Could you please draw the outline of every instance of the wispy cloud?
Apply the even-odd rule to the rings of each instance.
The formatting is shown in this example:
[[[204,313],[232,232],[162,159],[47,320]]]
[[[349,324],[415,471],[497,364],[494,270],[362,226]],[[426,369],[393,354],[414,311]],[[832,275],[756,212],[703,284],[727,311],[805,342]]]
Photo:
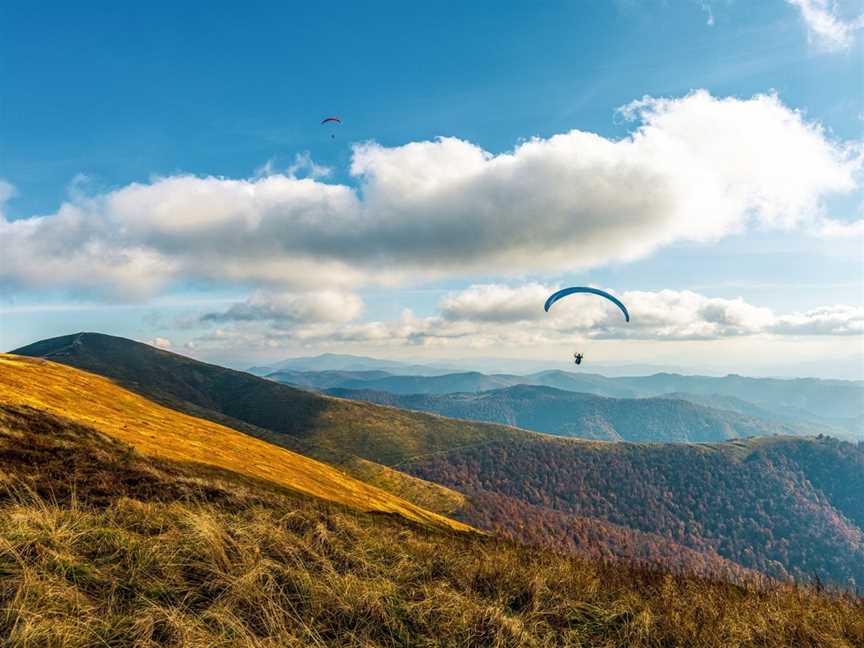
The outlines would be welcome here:
[[[699,3],[702,10],[706,15],[706,26],[713,27],[715,23],[715,18],[712,5],[711,3],[705,0],[699,0]]]
[[[245,301],[231,305],[227,310],[206,313],[201,318],[201,322],[251,322],[262,321],[289,326],[314,323],[342,323],[352,321],[363,313],[363,301],[352,293],[329,291],[296,294],[292,293],[274,293],[258,290]]]
[[[831,238],[847,238],[860,237],[864,236],[864,219],[860,219],[852,221],[842,221],[829,219],[825,219],[815,228],[815,233],[820,236]]]
[[[255,178],[263,178],[275,175],[283,174],[295,178],[307,177],[315,179],[319,179],[329,177],[332,173],[332,169],[326,166],[317,164],[312,158],[308,150],[295,155],[293,162],[286,169],[280,169],[274,159],[270,159],[255,171]]]
[[[864,28],[864,14],[859,0],[852,0],[848,2],[841,2],[837,0],[787,0],[788,3],[798,8],[808,31],[808,36],[812,42],[826,49],[835,51],[849,49],[853,44],[856,30]]]

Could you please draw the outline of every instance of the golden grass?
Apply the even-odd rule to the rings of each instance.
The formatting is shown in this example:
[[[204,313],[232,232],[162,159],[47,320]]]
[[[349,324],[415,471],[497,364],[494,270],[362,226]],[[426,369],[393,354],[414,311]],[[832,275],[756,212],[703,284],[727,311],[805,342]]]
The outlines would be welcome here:
[[[398,514],[410,520],[442,528],[468,531],[470,527],[427,510],[351,477],[335,468],[243,434],[229,428],[164,407],[124,389],[104,378],[49,361],[4,354],[0,354],[0,403],[29,406],[64,417],[127,443],[145,455],[173,461],[192,462],[235,472],[252,478],[265,480],[285,488],[364,511]]]
[[[0,507],[0,643],[11,648],[108,646],[267,647],[287,646],[548,647],[560,646],[622,648],[677,646],[716,648],[784,646],[849,648],[864,645],[864,605],[858,600],[785,585],[762,591],[566,558],[468,534],[449,537],[383,520],[284,502],[230,509],[205,503],[145,502],[122,498],[103,510],[57,505],[26,497]]]
[[[464,494],[441,485],[418,478],[388,467],[353,456],[351,459],[340,463],[339,467],[345,470],[358,479],[416,504],[428,510],[447,515],[465,506],[469,500]]]

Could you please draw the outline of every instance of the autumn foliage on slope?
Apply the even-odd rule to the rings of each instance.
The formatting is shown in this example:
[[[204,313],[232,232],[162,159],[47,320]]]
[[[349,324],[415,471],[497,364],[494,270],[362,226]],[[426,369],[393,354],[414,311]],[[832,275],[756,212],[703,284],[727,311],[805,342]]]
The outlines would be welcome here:
[[[439,454],[401,466],[419,477],[458,487],[478,504],[498,497],[501,504],[495,512],[477,506],[464,509],[462,519],[487,528],[507,528],[512,537],[536,541],[537,527],[522,505],[526,503],[545,511],[547,545],[566,547],[574,540],[570,516],[596,518],[657,536],[708,555],[716,555],[775,577],[809,580],[815,576],[842,586],[864,585],[864,541],[862,508],[864,443],[856,445],[829,439],[772,439],[713,446],[574,443],[539,438],[520,442],[501,442]]]

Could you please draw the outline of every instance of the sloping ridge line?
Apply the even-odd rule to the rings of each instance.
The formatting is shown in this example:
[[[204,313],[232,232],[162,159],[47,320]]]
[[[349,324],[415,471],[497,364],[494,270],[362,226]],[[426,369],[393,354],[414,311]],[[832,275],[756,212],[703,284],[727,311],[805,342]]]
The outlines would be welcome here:
[[[458,531],[475,531],[471,527],[427,510],[356,479],[328,465],[207,420],[194,417],[158,404],[119,386],[109,379],[48,360],[0,353],[0,402],[29,406],[88,425],[107,435],[129,444],[144,455],[174,461],[200,464],[228,470],[238,474],[266,481],[293,491],[367,512],[395,514],[425,526]]]

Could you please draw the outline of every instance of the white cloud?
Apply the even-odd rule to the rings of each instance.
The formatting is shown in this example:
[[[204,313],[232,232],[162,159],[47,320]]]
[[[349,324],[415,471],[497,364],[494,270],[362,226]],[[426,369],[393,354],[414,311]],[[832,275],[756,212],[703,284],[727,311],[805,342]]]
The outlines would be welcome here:
[[[193,280],[258,286],[276,292],[414,282],[449,276],[510,276],[559,272],[636,259],[674,241],[710,241],[750,227],[788,228],[811,224],[821,218],[826,197],[855,190],[861,165],[860,144],[833,141],[822,128],[768,94],[746,99],[717,99],[702,90],[678,99],[643,98],[621,110],[635,124],[632,134],[617,141],[577,130],[544,139],[532,139],[496,156],[467,141],[448,137],[391,148],[372,143],[354,146],[351,170],[360,188],[287,174],[270,174],[246,180],[187,176],[166,177],[90,197],[75,196],[54,214],[13,221],[0,220],[0,237],[9,253],[0,266],[0,283],[20,287],[68,288],[110,293],[132,299],[157,293],[172,282]]]
[[[293,293],[272,293],[258,290],[244,302],[235,304],[223,312],[213,312],[204,315],[201,319],[206,322],[236,322],[265,321],[288,326],[313,323],[344,323],[355,319],[363,313],[363,301],[355,294],[330,291],[297,294]]]
[[[830,219],[825,219],[817,228],[815,233],[820,236],[831,238],[850,238],[864,236],[864,219],[849,221],[842,221]]]
[[[850,0],[846,2],[840,2],[836,0],[787,0],[788,3],[798,8],[808,31],[808,38],[828,50],[845,50],[852,46],[854,39],[854,32],[864,26],[864,17],[859,0]]]
[[[839,305],[814,309],[801,313],[794,313],[778,317],[770,327],[771,332],[787,335],[864,335],[864,308]]]
[[[706,15],[706,26],[713,27],[715,23],[715,17],[713,12],[713,8],[710,2],[706,2],[705,0],[701,0],[699,3],[702,10]]]
[[[147,341],[147,344],[154,346],[161,349],[168,349],[172,347],[172,343],[169,339],[162,337],[156,337]]]
[[[365,347],[392,348],[418,346],[446,349],[533,348],[595,340],[697,341],[752,337],[777,339],[786,336],[854,336],[864,334],[864,307],[829,306],[798,313],[777,314],[771,309],[751,304],[741,299],[713,298],[690,291],[625,292],[619,295],[632,313],[631,323],[626,323],[617,307],[606,300],[592,295],[579,295],[560,300],[547,314],[543,309],[544,300],[556,287],[530,283],[514,287],[498,284],[478,285],[444,296],[439,305],[439,313],[429,317],[417,317],[408,309],[396,320],[349,323],[310,323],[295,321],[290,326],[276,327],[251,318],[234,320],[233,325],[196,338],[196,349],[279,348],[295,345],[326,347],[355,344]]]
[[[0,179],[0,215],[2,215],[2,208],[6,202],[7,202],[17,194],[16,188],[9,182],[1,178]]]
[[[460,292],[447,295],[441,302],[440,309],[442,317],[449,321],[465,320],[479,322],[511,322],[535,320],[539,318],[537,304],[543,304],[550,293],[548,288],[540,284],[532,283],[516,289],[503,285],[477,285]]]
[[[627,339],[711,339],[760,333],[775,320],[771,309],[753,306],[740,299],[709,298],[694,292],[666,290],[655,292],[630,291],[619,295],[631,312],[631,323],[626,323],[617,307],[605,299],[590,295],[573,296],[560,301],[547,313],[543,311],[542,304],[555,287],[532,284],[514,288],[499,285],[475,286],[443,299],[441,306],[443,319],[448,322],[468,321],[486,326],[520,322],[534,334],[557,335],[577,335],[594,338]],[[518,305],[519,318],[513,317],[514,305]],[[452,309],[452,304],[459,304],[459,310]]]

